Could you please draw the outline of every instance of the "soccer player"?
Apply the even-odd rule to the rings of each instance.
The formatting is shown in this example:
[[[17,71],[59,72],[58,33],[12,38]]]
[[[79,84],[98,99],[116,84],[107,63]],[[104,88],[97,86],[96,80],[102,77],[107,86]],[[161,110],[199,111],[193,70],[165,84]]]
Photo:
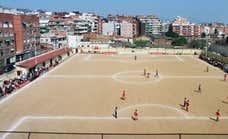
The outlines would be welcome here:
[[[148,71],[147,76],[147,78],[150,78],[150,73]]]
[[[226,81],[227,75],[225,72],[224,77],[224,81]]]
[[[115,107],[113,115],[117,120],[118,117],[118,107]]]
[[[219,118],[221,115],[219,108],[215,114],[216,116],[216,121],[219,121]]]
[[[209,72],[209,67],[207,65],[206,70],[206,72]]]
[[[138,110],[136,109],[133,114],[132,119],[134,120],[138,120]]]
[[[187,99],[185,96],[184,101],[183,107],[186,107]]]
[[[186,102],[185,110],[188,112],[189,112],[189,109],[190,103],[188,99]]]
[[[135,54],[134,59],[135,60],[137,60],[137,56]]]
[[[157,69],[156,68],[155,77],[159,77],[159,73]]]
[[[146,69],[144,69],[144,76],[146,76]]]
[[[201,92],[202,90],[201,85],[200,83],[198,87],[198,92],[202,93]]]
[[[120,98],[123,100],[127,99],[126,98],[126,91],[124,89]]]

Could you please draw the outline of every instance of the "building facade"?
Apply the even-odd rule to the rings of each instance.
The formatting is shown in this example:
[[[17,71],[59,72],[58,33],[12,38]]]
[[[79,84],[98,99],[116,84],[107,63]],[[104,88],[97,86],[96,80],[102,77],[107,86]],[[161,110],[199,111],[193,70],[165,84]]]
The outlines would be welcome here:
[[[17,61],[19,61],[24,60],[39,54],[40,46],[40,36],[39,21],[39,17],[38,17],[34,15],[14,15],[13,18],[13,24],[15,33],[16,51],[16,57]]]
[[[200,25],[198,25],[191,23],[185,18],[184,18],[177,16],[172,23],[172,31],[175,32],[181,36],[186,37],[199,37],[201,34],[201,29]]]
[[[157,35],[161,34],[162,30],[161,26],[162,28],[162,26],[161,22],[159,18],[153,15],[149,15],[151,16],[141,17],[139,19],[140,23],[143,28],[146,28],[142,30],[141,29],[141,34],[150,35]]]
[[[120,30],[121,35],[120,33],[121,37],[128,38],[133,38],[134,37],[133,28],[133,24],[129,22],[125,21],[122,21],[121,26],[121,32]]]
[[[16,53],[15,38],[16,36],[15,35],[13,21],[13,15],[11,14],[4,14],[0,13],[0,72],[1,74],[4,70],[6,68],[14,64],[15,62],[15,53]]]

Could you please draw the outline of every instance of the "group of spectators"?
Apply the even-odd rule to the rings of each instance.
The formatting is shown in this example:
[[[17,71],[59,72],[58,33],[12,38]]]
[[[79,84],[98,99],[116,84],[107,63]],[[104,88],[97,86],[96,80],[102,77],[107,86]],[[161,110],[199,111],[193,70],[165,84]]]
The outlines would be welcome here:
[[[1,87],[0,85],[0,97],[10,94],[15,90],[20,88],[25,84],[29,82],[27,79],[21,80],[23,79],[13,78],[15,79],[4,80],[3,82]]]
[[[0,98],[2,97],[10,94],[14,91],[21,88],[30,82],[36,79],[43,74],[47,72],[52,68],[58,65],[59,63],[59,61],[54,61],[56,62],[52,65],[51,65],[48,67],[43,66],[32,69],[31,68],[27,74],[23,73],[22,74],[19,70],[18,75],[17,77],[12,79],[6,80],[3,81],[2,86],[0,86]]]
[[[211,57],[208,57],[202,54],[198,57],[201,59],[212,65],[221,69],[225,71],[226,72],[227,72],[226,69],[223,68],[225,68],[227,64],[224,63],[219,61],[215,58]]]

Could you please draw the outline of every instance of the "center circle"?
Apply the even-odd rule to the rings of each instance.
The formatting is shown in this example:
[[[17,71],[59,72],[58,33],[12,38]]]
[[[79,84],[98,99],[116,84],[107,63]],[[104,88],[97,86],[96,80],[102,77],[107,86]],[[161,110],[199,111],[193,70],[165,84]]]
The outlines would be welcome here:
[[[112,76],[112,79],[118,82],[126,84],[133,84],[135,85],[139,84],[137,85],[151,84],[156,83],[161,80],[161,75],[160,77],[156,77],[155,74],[155,72],[151,71],[149,71],[150,74],[149,79],[146,75],[145,77],[143,71],[124,71],[122,72],[117,73]]]

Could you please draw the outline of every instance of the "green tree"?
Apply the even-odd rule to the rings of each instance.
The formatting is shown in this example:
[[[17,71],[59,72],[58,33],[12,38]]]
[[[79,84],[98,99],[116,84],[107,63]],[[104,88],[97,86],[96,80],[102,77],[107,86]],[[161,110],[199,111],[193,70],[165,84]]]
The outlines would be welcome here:
[[[150,41],[148,40],[136,40],[135,42],[134,40],[134,45],[137,47],[147,47],[149,45]]]
[[[206,41],[204,40],[193,40],[189,43],[189,47],[192,48],[200,49],[204,49],[206,45]]]
[[[173,38],[178,38],[179,37],[179,33],[178,35],[177,33],[170,30],[169,31],[165,33],[165,36]]]
[[[214,31],[214,34],[217,35],[218,35],[218,32],[219,34],[217,27]]]
[[[206,33],[204,31],[201,35],[201,38],[206,38]]]
[[[171,44],[174,46],[183,46],[187,44],[188,43],[186,38],[182,37],[178,38],[177,38],[173,40]]]

